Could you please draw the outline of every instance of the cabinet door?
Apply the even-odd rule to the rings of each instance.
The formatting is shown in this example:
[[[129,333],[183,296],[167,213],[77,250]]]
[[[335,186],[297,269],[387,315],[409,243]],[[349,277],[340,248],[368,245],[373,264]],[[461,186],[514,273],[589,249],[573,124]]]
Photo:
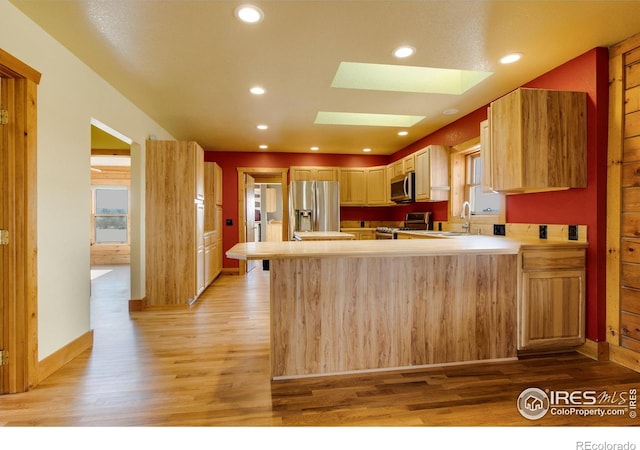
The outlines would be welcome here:
[[[429,188],[431,191],[429,195],[431,201],[442,201],[449,200],[450,183],[449,182],[449,163],[450,155],[447,147],[438,145],[431,145],[429,148],[428,158],[429,162]]]
[[[204,174],[205,170],[204,161],[204,150],[197,143],[193,142],[190,144],[194,147],[195,169],[196,198],[200,200],[204,200],[205,196],[205,185]]]
[[[415,183],[416,201],[426,201],[430,200],[431,189],[430,188],[431,183],[430,176],[429,149],[426,148],[419,151],[415,154]]]
[[[481,122],[480,127],[480,152],[482,164],[482,177],[481,181],[482,187],[482,191],[486,193],[493,192],[492,169],[491,147],[489,119]]]
[[[312,168],[294,167],[290,168],[290,177],[291,181],[314,181],[314,171]]]
[[[380,167],[375,167],[367,169],[367,205],[378,205],[383,206],[387,204],[387,197],[386,192],[388,189],[388,185],[386,181],[386,166],[382,166]]]
[[[521,301],[519,311],[519,320],[520,326],[518,350],[552,349],[582,345],[585,340],[584,334],[585,322],[584,314],[585,290],[585,270],[556,270],[552,271],[523,272]]]
[[[315,181],[338,181],[337,169],[333,167],[329,167],[325,168],[316,168]]]
[[[223,205],[223,195],[222,197],[223,189],[223,185],[222,168],[216,163],[214,163],[215,185],[215,205]]]
[[[348,205],[361,206],[366,205],[366,169],[362,168],[345,168],[340,170],[340,201],[341,205]]]
[[[203,202],[196,205],[196,243],[197,247],[196,258],[196,291],[199,295],[205,288],[206,277],[205,276],[205,257],[204,234],[204,228],[205,210]]]
[[[403,159],[404,169],[404,174],[415,171],[415,156],[414,154],[404,157]]]

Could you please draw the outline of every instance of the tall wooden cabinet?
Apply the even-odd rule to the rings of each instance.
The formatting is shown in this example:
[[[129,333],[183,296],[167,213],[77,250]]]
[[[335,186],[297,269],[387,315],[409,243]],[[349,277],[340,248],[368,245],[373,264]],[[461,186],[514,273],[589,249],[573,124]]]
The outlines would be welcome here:
[[[204,203],[205,211],[205,220],[204,224],[205,232],[205,241],[204,245],[205,253],[205,267],[204,272],[205,282],[205,286],[211,284],[221,272],[222,268],[223,237],[222,226],[222,169],[216,162],[205,162],[205,199]]]
[[[492,185],[487,187],[498,192],[511,193],[545,191],[586,187],[587,178],[586,173],[586,93],[520,88],[491,103],[489,111],[490,158],[483,157],[485,168],[491,171],[489,179]]]
[[[204,151],[196,142],[161,141],[149,140],[146,145],[145,193],[146,205],[145,231],[146,299],[145,306],[185,305],[194,302],[204,289],[204,230],[205,212],[203,203],[205,198],[204,177]]]

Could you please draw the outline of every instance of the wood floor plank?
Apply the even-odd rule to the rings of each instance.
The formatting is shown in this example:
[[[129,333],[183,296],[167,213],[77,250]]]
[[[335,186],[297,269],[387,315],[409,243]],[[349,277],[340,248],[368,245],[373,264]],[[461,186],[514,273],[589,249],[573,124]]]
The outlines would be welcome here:
[[[121,267],[113,267],[92,284],[92,322],[94,329],[94,346],[45,380],[32,392],[0,396],[0,426],[15,426],[373,426],[623,426],[640,424],[639,418],[619,417],[546,416],[535,422],[521,416],[516,407],[517,398],[524,389],[531,387],[550,390],[587,390],[621,392],[640,388],[640,374],[610,362],[596,362],[576,353],[524,358],[514,361],[288,380],[270,381],[268,273],[256,269],[246,277],[222,276],[203,295],[192,308],[128,312],[128,279]]]

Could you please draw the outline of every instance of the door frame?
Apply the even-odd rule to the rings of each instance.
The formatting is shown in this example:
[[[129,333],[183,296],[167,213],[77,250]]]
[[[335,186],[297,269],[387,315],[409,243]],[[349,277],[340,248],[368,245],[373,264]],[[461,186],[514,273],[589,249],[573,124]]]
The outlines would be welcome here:
[[[7,159],[7,174],[4,186],[5,192],[2,200],[6,221],[4,225],[9,232],[9,243],[3,248],[5,272],[1,300],[3,302],[2,327],[5,346],[4,350],[8,351],[8,363],[0,367],[2,371],[0,393],[11,393],[24,392],[36,386],[38,382],[37,286],[37,105],[37,86],[40,82],[41,74],[0,48],[0,76],[2,80],[2,108],[9,111],[9,119],[7,125],[0,125],[0,137],[4,143]]]
[[[245,229],[246,193],[244,179],[246,173],[257,178],[273,177],[273,182],[280,182],[282,185],[282,197],[283,205],[288,205],[288,168],[265,168],[237,167],[238,177],[238,239],[238,243],[242,243],[246,242],[245,237]],[[283,241],[289,238],[284,236],[288,229],[288,213],[283,215]],[[239,274],[243,275],[247,273],[247,265],[245,261],[239,260]]]

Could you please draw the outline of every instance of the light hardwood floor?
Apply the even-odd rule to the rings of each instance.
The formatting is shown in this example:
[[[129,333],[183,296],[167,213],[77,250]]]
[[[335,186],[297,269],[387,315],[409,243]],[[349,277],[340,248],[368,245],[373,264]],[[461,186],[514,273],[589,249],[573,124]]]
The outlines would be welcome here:
[[[538,421],[527,420],[518,413],[515,403],[519,395],[527,387],[555,390],[594,390],[620,393],[640,387],[640,374],[609,362],[596,362],[575,353],[523,359],[499,364],[485,364],[274,382],[269,379],[269,329],[268,272],[257,269],[245,276],[221,276],[192,308],[128,312],[128,275],[116,269],[98,278],[92,285],[92,326],[95,332],[95,346],[46,379],[32,392],[0,396],[0,425],[9,426],[429,426],[499,426],[564,425],[579,426],[602,425],[625,426],[639,424],[638,419],[615,417],[546,416]]]

